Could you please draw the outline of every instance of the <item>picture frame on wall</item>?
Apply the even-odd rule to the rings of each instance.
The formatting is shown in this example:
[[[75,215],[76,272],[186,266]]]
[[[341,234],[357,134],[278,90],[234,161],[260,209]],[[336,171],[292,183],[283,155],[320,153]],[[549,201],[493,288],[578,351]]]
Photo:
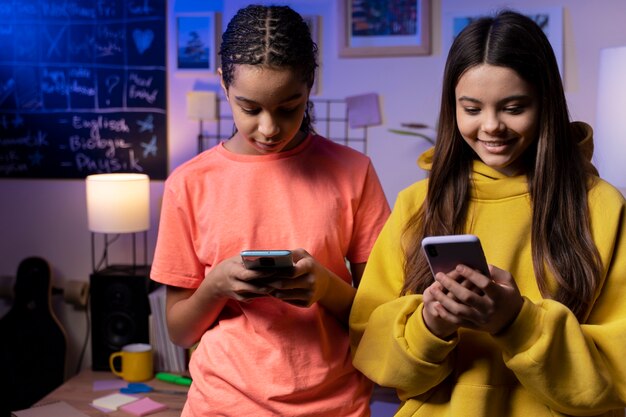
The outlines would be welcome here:
[[[514,10],[533,19],[542,29],[546,35],[554,51],[561,75],[563,78],[563,9],[560,7],[542,7],[540,8],[522,8]],[[483,12],[473,10],[449,12],[444,14],[442,25],[443,35],[443,52],[446,56],[453,41],[460,31],[472,21],[480,17],[487,15],[494,15],[496,12],[490,9]]]
[[[431,44],[430,33],[431,29],[430,0],[396,0],[382,1],[360,0],[339,0],[339,37],[340,41],[339,52],[340,57],[384,57],[429,55],[431,51]]]
[[[183,72],[203,72],[216,73],[218,66],[218,50],[221,31],[221,22],[219,12],[208,13],[178,14],[176,18],[177,30],[177,43],[176,66],[177,70]]]

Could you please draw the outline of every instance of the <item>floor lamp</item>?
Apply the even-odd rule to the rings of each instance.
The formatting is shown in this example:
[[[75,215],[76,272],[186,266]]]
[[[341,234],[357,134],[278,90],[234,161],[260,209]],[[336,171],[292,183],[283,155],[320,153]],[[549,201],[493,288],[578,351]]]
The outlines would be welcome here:
[[[149,175],[133,173],[111,173],[90,175],[86,177],[86,188],[88,223],[88,227],[91,232],[92,267],[94,273],[104,268],[113,267],[109,263],[109,247],[120,234],[132,233],[132,265],[118,265],[117,267],[123,269],[127,272],[134,272],[138,265],[137,260],[137,248],[136,233],[143,233],[143,267],[147,266],[147,232],[150,220],[149,199]],[[104,234],[104,249],[100,261],[96,261],[95,240],[96,233]],[[110,234],[118,235],[112,239],[108,238]]]

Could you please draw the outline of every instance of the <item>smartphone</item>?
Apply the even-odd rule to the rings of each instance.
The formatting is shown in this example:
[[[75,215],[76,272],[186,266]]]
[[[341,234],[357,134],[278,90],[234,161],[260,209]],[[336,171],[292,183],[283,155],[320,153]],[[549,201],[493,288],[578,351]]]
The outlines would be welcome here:
[[[293,267],[293,261],[291,251],[287,250],[245,250],[240,252],[245,268],[252,269],[268,269],[291,268]]]
[[[422,239],[422,247],[429,264],[433,276],[439,272],[447,273],[455,269],[457,265],[462,264],[479,271],[484,275],[490,276],[488,267],[484,253],[478,236],[468,234],[462,235],[433,236]]]

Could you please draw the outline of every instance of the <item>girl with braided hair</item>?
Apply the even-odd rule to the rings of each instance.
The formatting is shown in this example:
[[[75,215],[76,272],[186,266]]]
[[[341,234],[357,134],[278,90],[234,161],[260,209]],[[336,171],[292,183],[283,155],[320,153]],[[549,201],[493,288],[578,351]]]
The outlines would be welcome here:
[[[167,285],[167,321],[171,339],[180,346],[197,345],[189,364],[193,381],[181,416],[368,416],[371,383],[352,366],[347,331],[348,314],[368,255],[390,209],[369,157],[315,134],[311,124],[309,96],[317,65],[317,50],[304,19],[287,6],[249,6],[238,11],[223,34],[221,48],[221,84],[232,111],[236,131],[230,139],[206,151],[177,168],[166,181],[156,250],[150,278]],[[239,252],[246,249],[291,249],[295,264],[289,272],[261,272],[244,268]]]

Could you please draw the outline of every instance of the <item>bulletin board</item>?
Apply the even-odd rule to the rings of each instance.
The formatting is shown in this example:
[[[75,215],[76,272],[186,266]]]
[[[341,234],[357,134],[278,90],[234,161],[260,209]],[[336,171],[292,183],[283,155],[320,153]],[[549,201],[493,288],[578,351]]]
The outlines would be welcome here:
[[[313,108],[313,127],[315,132],[331,140],[348,146],[365,154],[368,154],[368,127],[364,125],[356,127],[350,122],[349,99],[312,98]],[[218,96],[216,106],[216,120],[208,123],[198,137],[198,153],[210,148],[231,137],[235,131],[232,113],[227,100],[223,97]],[[373,125],[380,124],[379,119],[371,124]]]
[[[69,2],[62,0],[21,0],[1,3],[0,12],[0,146],[0,178],[83,178],[90,173],[137,172],[148,174],[152,179],[164,179],[167,175],[166,100],[166,0],[120,1],[81,0]]]

